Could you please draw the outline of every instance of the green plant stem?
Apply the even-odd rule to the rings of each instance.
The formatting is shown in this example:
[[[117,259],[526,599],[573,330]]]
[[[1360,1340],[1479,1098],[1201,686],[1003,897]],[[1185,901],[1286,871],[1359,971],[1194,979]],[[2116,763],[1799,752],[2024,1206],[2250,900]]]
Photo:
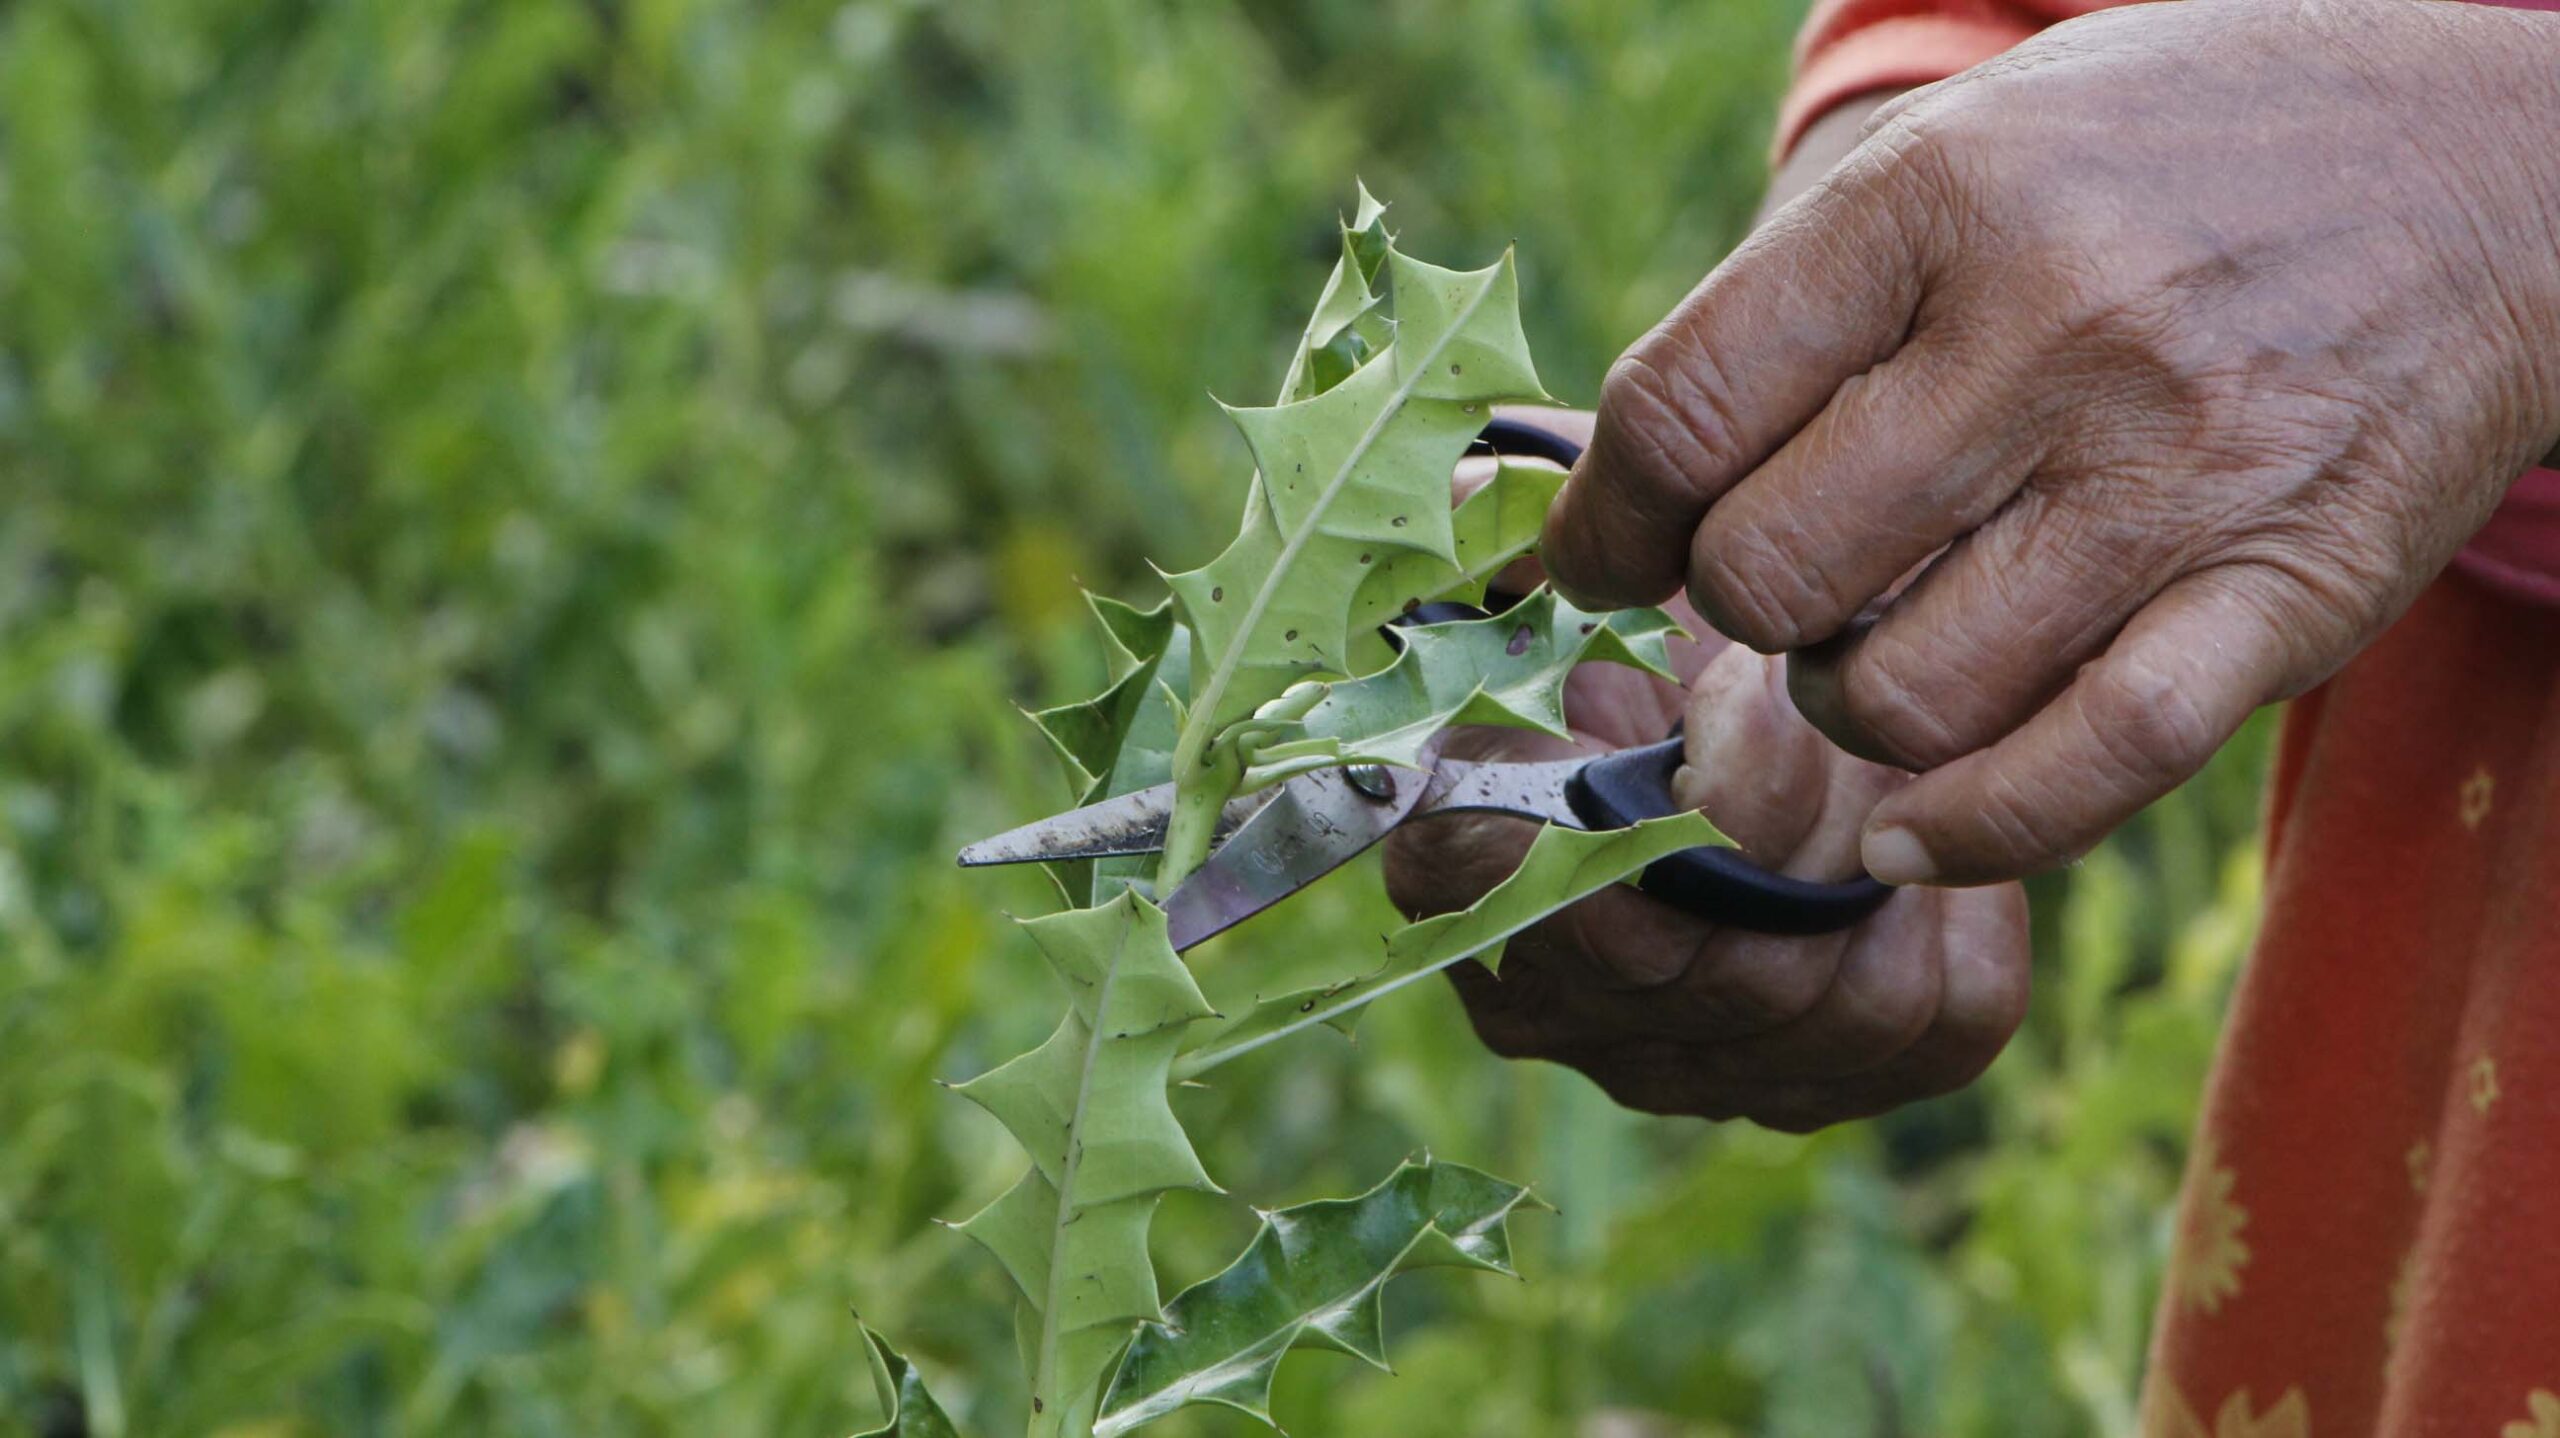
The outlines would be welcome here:
[[[1240,787],[1243,776],[1237,745],[1219,742],[1200,725],[1182,736],[1172,759],[1177,794],[1155,880],[1155,893],[1161,903],[1206,859],[1215,835],[1215,826],[1224,806]]]
[[[1047,1291],[1042,1297],[1042,1320],[1031,1379],[1033,1402],[1028,1429],[1029,1438],[1086,1438],[1069,1425],[1074,1405],[1058,1390],[1057,1357],[1060,1316],[1064,1310],[1064,1233],[1075,1217],[1074,1194],[1083,1151],[1082,1137],[1096,1060],[1108,1035],[1100,1016],[1108,1013],[1120,966],[1117,954],[1103,976],[1096,1002],[1096,1017],[1085,1042],[1059,1175]],[[1125,954],[1125,935],[1120,952]]]

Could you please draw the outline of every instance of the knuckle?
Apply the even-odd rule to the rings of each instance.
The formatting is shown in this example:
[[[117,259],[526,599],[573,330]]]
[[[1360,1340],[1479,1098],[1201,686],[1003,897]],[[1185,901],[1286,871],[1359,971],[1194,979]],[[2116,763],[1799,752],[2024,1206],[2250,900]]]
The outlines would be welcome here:
[[[1637,941],[1609,922],[1604,906],[1587,898],[1534,927],[1521,939],[1564,950],[1588,968],[1634,988],[1652,988],[1678,979],[1694,960],[1695,952],[1672,945]]]
[[[1986,777],[1974,816],[1978,831],[1996,857],[1993,866],[2009,872],[2023,872],[2069,862],[2094,845],[2103,832],[2102,826],[2083,822],[2077,815],[2078,805],[2037,780],[1996,769]]]
[[[1841,1051],[1862,1067],[1907,1050],[1929,1028],[1941,989],[1937,967],[1924,953],[1879,953],[1864,961],[1845,965],[1827,1015],[1834,1027]]]
[[[1808,563],[1797,549],[1809,537],[1759,524],[1720,522],[1711,509],[1692,546],[1688,586],[1693,605],[1725,635],[1763,653],[1782,653],[1827,636],[1847,621],[1844,595],[1831,583],[1825,566]]]
[[[1813,1011],[1834,983],[1840,944],[1752,937],[1735,942],[1724,963],[1691,965],[1672,990],[1680,1023],[1698,1037],[1729,1038],[1770,1031],[1797,1021]]]
[[[2087,696],[2081,707],[2095,761],[2103,766],[2110,791],[2147,798],[2176,786],[2204,763],[2225,737],[2223,722],[2201,692],[2203,686],[2188,667],[2149,647],[2137,647],[2128,653],[2110,656],[2082,671]]]
[[[1856,647],[1839,674],[1839,707],[1846,722],[1916,768],[1933,767],[1969,752],[1966,734],[1949,717],[1950,693],[1966,683],[1959,667],[1931,664],[1911,643],[1888,633],[1875,634]]]
[[[2371,513],[2380,503],[2363,483],[2325,484],[2328,493],[2289,502],[2286,513],[2227,544],[2217,558],[2225,587],[2251,618],[2303,650],[2327,650],[2353,646],[2409,597],[2413,578],[2434,574],[2444,546],[2429,543],[2421,525],[2404,522],[2398,515]]]
[[[1646,490],[1637,500],[1660,512],[1694,510],[1716,493],[1741,460],[1735,438],[1740,432],[1734,396],[1713,356],[1697,345],[1682,343],[1672,331],[1659,330],[1622,355],[1603,380],[1602,407]]]
[[[1866,163],[1845,168],[1844,182],[1863,188],[1922,230],[1956,232],[1971,226],[1977,206],[1973,201],[1984,150],[1977,105],[1965,103],[1964,86],[1949,85],[1934,89],[1875,127],[1856,158]]]
[[[1525,847],[1518,822],[1480,814],[1448,817],[1430,824],[1399,826],[1384,843],[1384,877],[1390,901],[1411,920],[1462,910],[1474,903],[1509,874]]]
[[[1449,891],[1445,866],[1441,861],[1444,842],[1429,826],[1410,826],[1391,833],[1384,847],[1383,870],[1386,890],[1393,905],[1411,921],[1465,907],[1468,900]]]

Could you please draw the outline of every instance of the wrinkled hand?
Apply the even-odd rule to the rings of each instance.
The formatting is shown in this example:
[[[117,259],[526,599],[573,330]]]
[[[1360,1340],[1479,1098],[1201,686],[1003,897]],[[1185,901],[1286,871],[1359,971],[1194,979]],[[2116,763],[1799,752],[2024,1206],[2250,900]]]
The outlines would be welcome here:
[[[1450,971],[1479,1034],[1498,1054],[1563,1061],[1587,1073],[1623,1105],[1654,1112],[1749,1118],[1776,1128],[1804,1131],[1948,1091],[1973,1079],[2007,1041],[2023,1015],[2028,983],[2025,897],[2015,885],[1992,889],[1903,891],[1853,932],[1794,939],[1716,928],[1623,887],[1596,895],[1512,939],[1496,973],[1471,962]],[[1783,690],[1784,663],[1710,637],[1706,645],[1675,645],[1675,660],[1692,682],[1684,689],[1616,665],[1581,667],[1567,683],[1567,716],[1576,744],[1517,729],[1466,729],[1453,735],[1447,751],[1455,757],[1531,760],[1654,742],[1686,711],[1687,762],[1674,783],[1681,801],[1700,807],[1759,864],[1801,877],[1838,880],[1855,872],[1860,825],[1868,808],[1906,776],[1844,755],[1797,717]],[[1534,831],[1524,820],[1455,814],[1398,829],[1386,848],[1389,892],[1414,915],[1464,908],[1513,869]],[[1525,591],[1539,577],[1530,566],[1504,576],[1499,588]],[[1588,418],[1536,412],[1533,421],[1570,431]]]
[[[2066,23],[1973,72],[1886,103],[1845,161],[1775,216],[1621,361],[1608,379],[1595,441],[1551,518],[1543,554],[1558,584],[1587,603],[1656,603],[1683,587],[1714,627],[1764,652],[1797,651],[1789,676],[1800,709],[1845,748],[1924,774],[1880,798],[1861,836],[1865,867],[1892,883],[2009,879],[2071,857],[2201,766],[2255,707],[2316,684],[2398,615],[2560,433],[2559,15],[2390,1],[2199,0],[2125,8]],[[1952,933],[1963,909],[1928,910]]]

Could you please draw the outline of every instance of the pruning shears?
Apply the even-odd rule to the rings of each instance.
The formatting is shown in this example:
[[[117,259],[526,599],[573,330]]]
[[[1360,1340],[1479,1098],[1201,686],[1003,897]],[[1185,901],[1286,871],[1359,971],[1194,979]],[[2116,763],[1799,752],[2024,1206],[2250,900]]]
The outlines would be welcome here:
[[[1677,732],[1658,743],[1601,756],[1538,762],[1480,762],[1443,757],[1436,742],[1424,750],[1419,769],[1359,764],[1316,770],[1231,802],[1221,816],[1209,857],[1162,900],[1173,948],[1185,950],[1271,907],[1367,850],[1403,824],[1451,813],[1497,813],[1584,830],[1614,830],[1680,811],[1670,785],[1683,756]],[[1831,884],[1797,879],[1760,868],[1729,847],[1696,847],[1659,859],[1645,869],[1637,886],[1645,893],[1714,923],[1774,934],[1809,935],[1849,928],[1872,914],[1893,892],[1869,875]],[[1173,808],[1175,785],[1168,783],[1089,804],[972,844],[958,854],[963,866],[1098,859],[1160,852]],[[1571,440],[1532,425],[1497,419],[1476,440],[1477,452],[1536,457],[1571,467],[1581,451]],[[1424,605],[1400,622],[1435,622],[1483,615],[1469,605]]]

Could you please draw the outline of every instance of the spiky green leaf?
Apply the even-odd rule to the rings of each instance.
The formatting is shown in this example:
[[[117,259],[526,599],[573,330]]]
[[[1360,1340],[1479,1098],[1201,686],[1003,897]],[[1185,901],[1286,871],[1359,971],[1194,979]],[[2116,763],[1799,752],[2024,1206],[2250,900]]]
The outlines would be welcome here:
[[[1385,1368],[1381,1298],[1388,1281],[1399,1273],[1433,1265],[1511,1274],[1508,1220],[1530,1197],[1525,1188],[1460,1165],[1434,1162],[1427,1157],[1402,1165],[1381,1185],[1355,1198],[1314,1202],[1266,1214],[1261,1231],[1231,1267],[1175,1297],[1162,1321],[1142,1325],[1110,1387],[1094,1430],[1098,1438],[1111,1438],[1191,1404],[1219,1404],[1271,1423],[1267,1400],[1280,1359],[1293,1348],[1330,1348]]]
[[[1535,372],[1520,319],[1516,271],[1509,253],[1489,270],[1454,271],[1414,259],[1389,247],[1387,258],[1398,342],[1390,348],[1401,384],[1418,398],[1453,401],[1533,400],[1551,402]]]
[[[1213,1012],[1169,944],[1163,911],[1126,891],[1107,903],[1026,921],[1023,926],[1070,994],[1069,1011],[1041,1047],[957,1088],[996,1117],[1029,1152],[1033,1171],[960,1228],[991,1250],[1024,1291],[1034,1396],[1051,1431],[1071,1431],[1065,1417],[1086,1407],[1134,1320],[1155,1314],[1156,1288],[1146,1245],[1147,1225],[1160,1194],[1171,1188],[1213,1188],[1168,1102],[1169,1067],[1185,1027]]]
[[[879,1404],[886,1414],[885,1425],[859,1434],[855,1438],[957,1438],[957,1430],[929,1392],[914,1366],[872,1328],[858,1323]]]
[[[1454,567],[1420,551],[1403,551],[1381,563],[1357,593],[1348,623],[1355,633],[1369,630],[1424,603],[1444,599],[1481,602],[1487,581],[1536,544],[1546,514],[1567,476],[1547,466],[1503,463],[1492,481],[1459,504],[1453,514]]]
[[[1242,531],[1229,549],[1203,568],[1167,578],[1196,643],[1190,727],[1214,734],[1302,677],[1347,671],[1347,630],[1354,601],[1376,565],[1406,551],[1422,553],[1454,569],[1458,563],[1447,493],[1450,472],[1496,400],[1542,398],[1521,337],[1514,269],[1510,257],[1477,272],[1448,271],[1406,260],[1389,248],[1388,263],[1398,315],[1396,338],[1385,352],[1321,395],[1268,408],[1230,410],[1258,466]]]
[[[1055,1301],[1059,1329],[1072,1331],[1156,1316],[1161,1304],[1152,1265],[1126,1262],[1127,1255],[1145,1253],[1147,1230],[1160,1195],[1152,1192],[1110,1202],[1085,1203],[1064,1230],[1056,1226],[1060,1192],[1037,1168],[1027,1171],[1012,1188],[957,1228],[995,1255],[1026,1296],[1038,1303]],[[1053,1264],[1059,1281],[1052,1287]]]
[[[1086,593],[1086,601],[1103,631],[1111,682],[1103,692],[1087,700],[1031,712],[1030,717],[1059,754],[1079,803],[1098,797],[1124,753],[1129,733],[1153,692],[1159,667],[1175,628],[1169,601],[1145,612],[1106,596]]]
[[[1173,618],[1169,599],[1146,611],[1103,596],[1087,594],[1087,602],[1103,632],[1110,682],[1103,692],[1087,700],[1033,712],[1029,715],[1062,758],[1077,804],[1087,804],[1163,783],[1170,777],[1172,747],[1178,737],[1182,706],[1179,696],[1189,688],[1189,632]],[[1048,868],[1071,904],[1081,907],[1102,901],[1145,875],[1150,861],[1141,857],[1050,864]]]
[[[1539,832],[1517,870],[1467,909],[1418,921],[1387,937],[1383,960],[1369,972],[1330,985],[1266,998],[1228,1025],[1211,1031],[1173,1066],[1176,1078],[1189,1078],[1292,1033],[1321,1024],[1345,1028],[1360,1007],[1470,956],[1488,955],[1511,936],[1549,914],[1636,873],[1655,860],[1690,846],[1729,843],[1702,814],[1690,812],[1647,821],[1626,829],[1588,832],[1550,825]]]
[[[1572,670],[1588,657],[1642,665],[1678,625],[1659,609],[1586,614],[1544,587],[1503,613],[1483,619],[1414,627],[1403,632],[1403,650],[1387,668],[1362,678],[1325,685],[1320,698],[1256,737],[1250,749],[1249,788],[1319,764],[1369,762],[1418,767],[1428,741],[1452,725],[1501,725],[1564,735],[1563,687]]]
[[[1309,398],[1337,384],[1388,343],[1393,329],[1381,312],[1382,299],[1374,287],[1392,239],[1384,227],[1385,208],[1361,184],[1354,217],[1341,227],[1341,255],[1320,296],[1293,357],[1281,391],[1283,402]]]

